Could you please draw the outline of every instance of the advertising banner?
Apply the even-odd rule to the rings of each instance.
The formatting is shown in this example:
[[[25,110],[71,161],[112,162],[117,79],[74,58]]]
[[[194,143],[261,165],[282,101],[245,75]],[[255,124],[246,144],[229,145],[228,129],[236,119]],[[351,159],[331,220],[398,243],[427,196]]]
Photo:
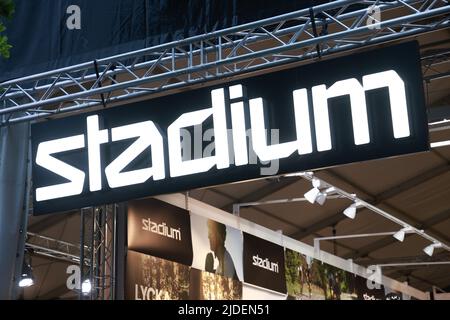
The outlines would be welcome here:
[[[125,300],[184,300],[188,299],[195,300],[238,300],[242,299],[242,282],[216,274],[194,269],[182,264],[151,256],[129,250],[127,254],[125,285]]]
[[[418,45],[415,41],[394,46],[347,56],[182,93],[32,125],[33,179],[33,214],[41,214],[122,201],[203,187],[319,168],[429,150],[428,131]]]
[[[403,295],[387,287],[382,285],[375,282],[359,276],[355,276],[355,288],[358,300],[403,300]]]
[[[192,247],[190,217],[188,211],[159,200],[150,198],[146,199],[131,201],[128,205],[128,249],[177,262],[190,266],[192,262],[193,253]]]
[[[303,300],[356,300],[358,297],[355,287],[355,275],[338,268],[322,262],[289,249],[286,249],[285,253],[286,267],[286,281],[288,294],[290,299]]]
[[[190,271],[190,276],[189,299],[194,300],[241,300],[243,293],[243,284],[238,280],[206,271],[202,271],[197,269],[191,268]]]
[[[193,214],[192,213],[191,218],[193,253],[193,258],[192,267],[201,270],[217,274],[218,275],[242,281],[243,279],[243,269],[242,256],[243,252],[242,235],[241,231],[212,220]]]
[[[188,299],[189,295],[189,282],[190,280],[189,267],[185,265],[136,252],[130,250],[127,252],[125,286],[125,294],[124,296],[126,300],[180,300]]]
[[[366,279],[279,245],[221,223],[193,213],[157,199],[150,198],[131,201],[128,205],[128,253],[126,262],[125,299],[142,300],[167,299],[222,300],[259,299],[323,300],[401,300],[403,295],[375,282],[373,278]]]
[[[285,265],[284,254],[284,248],[280,246],[249,234],[243,232],[243,237],[244,243],[243,250],[244,282],[248,283],[282,293],[286,293]]]
[[[243,286],[243,295],[242,299],[245,300],[286,300],[287,296],[288,295],[269,290],[259,287],[244,283]]]
[[[325,300],[327,291],[322,288],[319,273],[319,266],[320,262],[290,249],[286,249],[285,252],[286,274],[286,283],[289,299],[302,300]]]
[[[371,281],[363,277],[359,276],[355,276],[355,287],[357,295],[358,300],[385,300],[385,290],[384,286]]]

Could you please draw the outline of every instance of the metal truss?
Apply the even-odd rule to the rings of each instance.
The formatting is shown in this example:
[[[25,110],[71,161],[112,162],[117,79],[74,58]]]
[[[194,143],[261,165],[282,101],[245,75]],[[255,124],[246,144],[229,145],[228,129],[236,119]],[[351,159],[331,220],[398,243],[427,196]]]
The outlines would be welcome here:
[[[29,232],[27,234],[26,248],[34,254],[75,264],[80,265],[81,282],[88,280],[91,285],[91,291],[87,293],[78,292],[80,299],[101,300],[110,300],[114,299],[115,289],[115,271],[116,223],[117,205],[107,205],[99,207],[93,207],[81,209],[80,244],[74,244],[48,237]]]
[[[450,77],[449,67],[450,65],[450,48],[440,49],[434,50],[428,54],[421,57],[421,59],[423,70],[423,79],[428,83],[436,80],[445,78]],[[447,69],[446,67],[444,72],[437,69],[439,67],[443,65],[447,65]]]
[[[340,0],[274,17],[135,51],[0,83],[0,126],[44,118],[50,118],[55,115],[123,101],[189,85],[233,76],[252,71],[288,63],[311,59],[342,51],[370,45],[448,27],[450,22],[450,7],[447,0],[432,0],[364,1]],[[381,16],[379,24],[371,13],[378,10]]]
[[[76,264],[80,263],[80,255],[81,249],[80,245],[77,245],[63,241],[48,237],[29,232],[27,234],[26,248],[29,250],[31,249],[34,254],[68,262]],[[90,259],[85,259],[83,263],[88,267],[90,263]],[[89,251],[89,249],[86,245],[85,251]]]
[[[87,246],[89,250],[80,252],[80,261],[83,261],[87,259],[91,262],[87,268],[82,268],[81,276],[83,281],[89,280],[91,287],[91,291],[87,294],[80,293],[80,298],[84,299],[88,298],[92,300],[110,300],[114,299],[115,278],[115,259],[116,237],[115,228],[117,209],[117,205],[106,205],[98,207],[83,209],[81,213],[81,224],[80,233],[82,248]],[[85,263],[80,262],[80,266]]]

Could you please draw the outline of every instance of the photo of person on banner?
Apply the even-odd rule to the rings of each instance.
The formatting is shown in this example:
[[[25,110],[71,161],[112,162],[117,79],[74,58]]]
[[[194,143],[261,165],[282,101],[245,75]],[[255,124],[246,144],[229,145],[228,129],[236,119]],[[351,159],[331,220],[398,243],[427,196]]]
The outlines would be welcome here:
[[[205,270],[223,276],[235,279],[238,279],[234,263],[232,258],[225,246],[226,236],[227,236],[226,227],[224,224],[211,220],[207,220],[208,230],[208,236],[210,248],[212,252],[208,253],[205,259]],[[215,260],[217,260],[218,264],[216,269],[214,269],[215,265]]]
[[[221,222],[191,213],[191,218],[193,253],[193,257],[192,268],[200,270],[236,281],[243,281],[243,240],[241,231]]]

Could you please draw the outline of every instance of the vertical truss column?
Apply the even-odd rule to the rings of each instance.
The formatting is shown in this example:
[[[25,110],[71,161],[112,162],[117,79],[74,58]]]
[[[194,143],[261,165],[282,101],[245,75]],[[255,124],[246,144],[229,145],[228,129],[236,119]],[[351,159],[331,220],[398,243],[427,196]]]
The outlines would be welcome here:
[[[89,256],[90,264],[88,269],[84,268],[81,269],[81,281],[90,280],[91,290],[89,294],[84,295],[80,294],[80,299],[101,300],[110,300],[114,299],[115,287],[115,261],[116,239],[115,229],[117,210],[117,205],[113,204],[83,209],[81,214],[80,237],[81,246],[88,246],[89,250],[86,251],[82,249],[80,257],[80,263]]]
[[[114,296],[114,255],[115,247],[114,238],[115,234],[114,230],[116,210],[116,205],[104,205],[106,206],[96,207],[94,210],[92,222],[93,222],[91,254],[93,263],[92,263],[90,276],[91,276],[92,291],[91,292],[91,299],[98,300],[111,300]]]
[[[86,295],[82,293],[82,288],[83,282],[87,280],[91,281],[90,277],[92,261],[90,251],[91,253],[91,246],[92,230],[92,226],[89,222],[91,221],[90,216],[91,218],[93,212],[93,208],[82,208],[80,211],[80,265],[79,263],[80,270],[80,277],[81,287],[79,293],[79,299],[82,300],[86,298]],[[89,266],[87,268],[85,261],[90,260]],[[86,236],[89,235],[89,238]]]

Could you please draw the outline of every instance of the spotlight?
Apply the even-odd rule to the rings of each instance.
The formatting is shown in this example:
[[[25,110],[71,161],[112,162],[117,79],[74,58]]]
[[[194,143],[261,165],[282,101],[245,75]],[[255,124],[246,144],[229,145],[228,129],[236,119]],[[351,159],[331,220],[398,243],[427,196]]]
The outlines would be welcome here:
[[[313,178],[312,181],[312,183],[313,187],[318,188],[324,187],[324,186],[321,180],[317,178]]]
[[[316,182],[315,184],[313,179],[313,182],[314,188],[303,195],[306,199],[306,200],[313,204],[315,202],[321,205],[323,205],[325,202],[328,195],[329,194],[335,191],[335,187],[330,187],[328,188],[324,191],[320,191],[317,186],[321,185],[320,184]],[[316,181],[321,181],[317,179],[316,179]]]
[[[327,193],[325,192],[319,192],[319,193],[316,198],[316,202],[321,205],[323,205],[325,202],[327,197]]]
[[[334,187],[330,187],[325,190],[325,191],[320,193],[315,201],[321,205],[323,205],[327,198],[327,196],[335,191],[335,189]]]
[[[413,230],[409,227],[404,227],[393,235],[394,238],[401,242],[403,242],[405,237],[406,232],[407,233],[411,233],[412,231]]]
[[[435,243],[431,244],[424,248],[423,250],[427,255],[431,257],[433,254],[435,248],[441,248],[442,246],[442,244],[440,243]]]
[[[19,287],[25,288],[23,287],[29,287],[33,285],[34,283],[33,279],[31,278],[22,278],[19,282]]]
[[[358,204],[354,203],[347,208],[343,211],[343,214],[348,217],[348,218],[353,219],[356,217],[357,205]]]
[[[25,251],[23,261],[22,267],[22,271],[19,279],[18,286],[23,288],[26,287],[32,286],[34,284],[34,280],[33,278],[31,264],[29,255],[27,251]]]
[[[434,247],[433,245],[430,245],[426,247],[422,250],[429,256],[432,256],[433,255]]]
[[[314,188],[304,194],[304,196],[306,199],[308,201],[313,204],[314,204],[316,200],[318,195],[321,193],[319,189],[315,187]]]
[[[92,287],[91,283],[89,279],[87,279],[83,281],[82,286],[82,293],[85,294],[89,294],[91,291]]]
[[[405,233],[402,228],[401,230],[400,230],[393,235],[394,238],[401,242],[403,242],[404,241]]]

